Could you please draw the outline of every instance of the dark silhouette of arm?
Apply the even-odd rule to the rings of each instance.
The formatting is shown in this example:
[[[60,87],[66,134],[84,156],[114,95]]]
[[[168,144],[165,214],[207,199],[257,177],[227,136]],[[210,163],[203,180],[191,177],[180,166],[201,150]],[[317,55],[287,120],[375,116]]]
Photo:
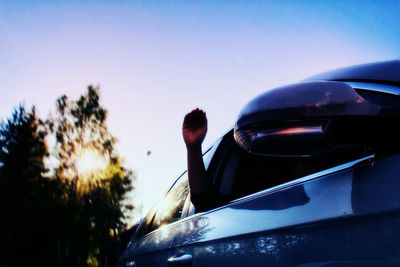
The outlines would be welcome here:
[[[207,120],[205,112],[197,108],[193,110],[185,116],[183,124],[182,129],[183,138],[187,148],[187,157],[188,173],[189,183],[190,189],[192,196],[202,196],[206,194],[210,191],[212,187],[212,183],[207,175],[202,156],[202,143],[206,135],[207,131]]]

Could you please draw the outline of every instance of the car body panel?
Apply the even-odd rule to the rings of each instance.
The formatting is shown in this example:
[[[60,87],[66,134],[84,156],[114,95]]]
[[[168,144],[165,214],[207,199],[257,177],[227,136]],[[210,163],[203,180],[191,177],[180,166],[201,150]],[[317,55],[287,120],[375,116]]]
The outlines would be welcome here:
[[[169,249],[175,237],[167,232],[158,230],[154,231],[143,237],[137,239],[133,238],[120,261],[118,266],[161,266],[166,263],[169,256]]]
[[[400,184],[397,180],[400,169],[400,155],[395,155],[379,162],[341,171],[253,198],[240,200],[224,207],[186,219],[171,228],[176,237],[172,247],[171,255],[190,254],[194,257],[192,266],[242,266],[246,264],[253,266],[292,266],[313,261],[323,262],[332,260],[332,252],[343,261],[353,260],[358,255],[356,259],[365,262],[391,259],[393,263],[400,263],[396,253],[400,251],[397,240],[400,236],[400,231],[391,221],[400,222],[399,210],[400,206]],[[386,243],[386,251],[376,250],[375,242]],[[360,246],[355,251],[342,248],[345,243]],[[378,236],[383,227],[390,227],[384,231],[393,236]],[[384,218],[383,214],[387,214],[387,220],[380,221],[375,228],[372,222]],[[376,188],[376,184],[379,180],[385,184],[392,185]],[[325,237],[332,240],[330,244],[321,242]],[[330,251],[321,252],[321,246]],[[350,234],[357,229],[357,236]],[[367,257],[361,251],[369,251]],[[321,257],[316,257],[317,251]],[[319,241],[315,244],[314,239]]]

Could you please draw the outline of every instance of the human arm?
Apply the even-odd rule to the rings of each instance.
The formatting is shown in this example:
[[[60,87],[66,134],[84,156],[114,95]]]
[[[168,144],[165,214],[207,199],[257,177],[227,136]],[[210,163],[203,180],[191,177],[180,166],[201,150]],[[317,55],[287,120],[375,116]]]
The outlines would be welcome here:
[[[202,156],[202,151],[201,146],[207,132],[207,118],[205,112],[197,108],[193,110],[185,116],[183,123],[182,130],[183,138],[186,145],[187,151],[187,160],[189,183],[191,194],[194,195],[200,196],[205,194],[211,190],[212,184],[208,176],[207,175]]]

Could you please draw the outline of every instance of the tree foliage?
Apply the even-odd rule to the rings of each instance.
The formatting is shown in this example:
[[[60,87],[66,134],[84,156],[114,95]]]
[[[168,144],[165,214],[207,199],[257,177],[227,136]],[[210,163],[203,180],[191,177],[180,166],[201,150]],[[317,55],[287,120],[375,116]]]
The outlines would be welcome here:
[[[2,218],[0,228],[2,239],[1,243],[0,266],[32,265],[37,266],[106,266],[118,241],[119,234],[125,227],[127,210],[132,209],[132,204],[127,205],[126,195],[132,190],[133,172],[123,167],[123,161],[115,149],[116,139],[109,131],[106,124],[107,110],[100,104],[99,88],[90,85],[86,92],[76,100],[71,100],[65,95],[56,100],[56,116],[43,121],[38,118],[34,108],[28,113],[22,105],[15,110],[7,121],[0,123],[0,210]],[[99,168],[84,172],[79,169],[79,163],[87,152],[98,156],[91,161],[100,161],[104,164]]]
[[[38,119],[34,108],[28,113],[23,106],[19,106],[13,113],[10,119],[0,124],[0,206],[2,218],[0,222],[1,239],[0,266],[10,266],[28,264],[42,263],[48,266],[51,255],[55,256],[53,248],[55,244],[52,235],[54,228],[53,221],[54,203],[50,189],[54,186],[53,182],[43,178],[43,174],[47,171],[44,164],[44,159],[48,154],[45,138],[47,134],[43,122]],[[41,250],[33,250],[31,248],[41,246]],[[25,255],[21,258],[21,250]],[[14,262],[18,259],[18,263]]]
[[[54,155],[57,160],[57,165],[55,169],[55,177],[64,187],[62,198],[62,202],[65,206],[65,212],[61,216],[61,222],[73,221],[68,224],[64,224],[60,233],[64,242],[60,246],[63,262],[76,263],[80,266],[87,265],[96,265],[105,261],[104,257],[99,259],[99,255],[104,255],[108,246],[117,240],[118,233],[122,231],[125,226],[124,222],[127,206],[124,205],[127,192],[132,190],[132,172],[124,168],[121,159],[115,149],[116,138],[110,134],[106,124],[107,112],[99,103],[99,89],[90,85],[85,93],[76,101],[69,100],[65,95],[57,100],[57,117],[49,124],[55,136],[55,144]],[[105,162],[104,168],[94,170],[89,173],[81,173],[77,167],[81,156],[89,151],[98,155],[97,159]],[[76,250],[70,250],[71,246]]]

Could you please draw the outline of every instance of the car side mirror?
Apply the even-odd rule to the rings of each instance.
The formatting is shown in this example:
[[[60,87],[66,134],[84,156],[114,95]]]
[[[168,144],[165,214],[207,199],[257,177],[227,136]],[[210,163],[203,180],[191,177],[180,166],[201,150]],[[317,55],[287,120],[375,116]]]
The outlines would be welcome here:
[[[384,134],[399,132],[398,127],[394,130],[393,125],[400,125],[400,108],[393,109],[388,113],[384,107],[366,100],[354,89],[345,83],[339,82],[322,82],[304,82],[270,90],[252,100],[244,107],[237,120],[234,131],[235,140],[241,147],[251,153],[255,154],[290,157],[295,156],[310,156],[342,146],[362,145],[369,142],[374,143]],[[389,124],[389,128],[384,126]]]

